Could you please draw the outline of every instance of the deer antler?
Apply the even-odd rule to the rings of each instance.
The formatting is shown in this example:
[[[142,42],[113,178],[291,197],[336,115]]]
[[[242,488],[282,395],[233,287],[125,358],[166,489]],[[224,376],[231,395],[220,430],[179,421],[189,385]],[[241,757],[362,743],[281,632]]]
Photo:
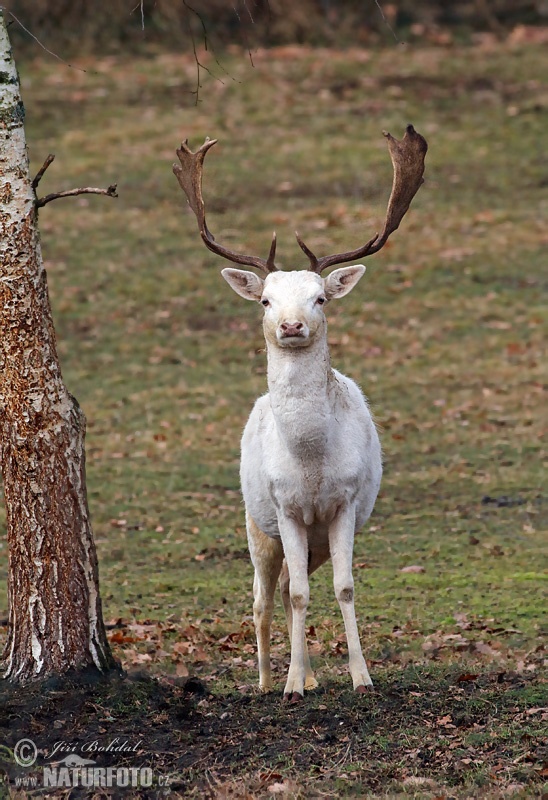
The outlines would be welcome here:
[[[188,140],[184,141],[176,152],[181,165],[173,164],[173,171],[186,195],[189,204],[196,217],[200,233],[205,244],[213,252],[237,264],[252,266],[267,274],[278,270],[274,262],[276,248],[276,236],[274,232],[268,258],[265,260],[257,257],[240,254],[230,250],[217,243],[208,228],[206,223],[204,203],[202,195],[202,175],[204,158],[208,150],[218,141],[207,138],[196,152],[192,152],[188,146]]]
[[[387,209],[386,220],[381,234],[377,234],[364,245],[352,251],[317,258],[296,233],[298,244],[310,260],[309,270],[319,274],[325,269],[334,265],[356,260],[378,252],[384,245],[389,237],[398,227],[408,209],[413,198],[423,182],[424,161],[428,146],[426,140],[416,131],[412,125],[408,125],[402,141],[393,138],[390,133],[384,132],[386,138],[394,170],[393,186]]]

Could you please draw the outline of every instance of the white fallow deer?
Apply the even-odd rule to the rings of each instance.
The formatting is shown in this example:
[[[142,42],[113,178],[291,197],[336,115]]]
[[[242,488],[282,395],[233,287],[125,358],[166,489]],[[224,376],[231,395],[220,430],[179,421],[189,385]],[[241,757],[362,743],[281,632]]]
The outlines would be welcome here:
[[[305,619],[309,598],[309,575],[331,557],[335,592],[344,619],[349,653],[349,667],[355,691],[364,692],[373,685],[362,652],[355,614],[352,563],[354,537],[372,513],[382,475],[381,445],[366,400],[356,384],[330,366],[324,305],[351,292],[366,270],[362,265],[341,267],[322,279],[321,271],[337,264],[355,261],[379,251],[400,223],[423,180],[426,140],[409,125],[401,142],[386,134],[395,175],[383,231],[355,250],[317,258],[297,235],[298,243],[311,262],[307,271],[279,271],[274,264],[276,239],[274,235],[268,259],[239,254],[217,243],[208,229],[202,195],[202,171],[205,154],[217,141],[208,139],[194,154],[185,141],[177,151],[180,162],[173,169],[197,219],[202,239],[211,251],[233,262],[260,270],[264,277],[238,269],[223,269],[222,276],[241,297],[264,305],[263,325],[267,348],[269,392],[257,400],[246,425],[241,443],[241,482],[245,506],[249,547],[254,570],[254,617],[258,648],[260,689],[271,691],[270,634],[275,588],[278,577],[291,641],[291,660],[283,698],[289,702],[301,701],[304,689],[317,687],[305,641]]]

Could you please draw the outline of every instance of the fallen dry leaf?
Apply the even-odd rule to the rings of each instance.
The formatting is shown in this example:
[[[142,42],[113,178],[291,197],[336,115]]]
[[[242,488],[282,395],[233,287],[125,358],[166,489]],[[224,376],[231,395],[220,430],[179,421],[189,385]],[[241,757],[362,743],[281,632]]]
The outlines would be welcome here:
[[[276,782],[268,786],[267,789],[271,794],[277,794],[286,793],[288,790],[285,783]]]
[[[410,787],[425,787],[429,786],[434,787],[436,782],[432,779],[427,777],[414,775],[406,777],[403,781],[403,785]]]
[[[464,673],[457,677],[457,683],[468,682],[476,681],[478,677],[478,674],[466,673]]]

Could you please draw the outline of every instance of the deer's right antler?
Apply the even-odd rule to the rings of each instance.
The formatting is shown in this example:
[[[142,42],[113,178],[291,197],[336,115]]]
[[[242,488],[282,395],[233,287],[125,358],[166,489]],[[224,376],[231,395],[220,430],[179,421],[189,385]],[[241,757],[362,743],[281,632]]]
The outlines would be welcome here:
[[[268,258],[266,260],[258,257],[240,254],[225,247],[216,242],[214,237],[209,230],[206,223],[204,202],[202,195],[202,175],[204,158],[209,149],[218,141],[207,138],[196,152],[192,152],[188,145],[188,140],[184,141],[176,152],[181,165],[173,164],[173,171],[186,195],[188,202],[196,217],[200,233],[205,244],[213,252],[235,263],[255,267],[265,274],[277,271],[274,261],[276,249],[276,236],[274,232]]]

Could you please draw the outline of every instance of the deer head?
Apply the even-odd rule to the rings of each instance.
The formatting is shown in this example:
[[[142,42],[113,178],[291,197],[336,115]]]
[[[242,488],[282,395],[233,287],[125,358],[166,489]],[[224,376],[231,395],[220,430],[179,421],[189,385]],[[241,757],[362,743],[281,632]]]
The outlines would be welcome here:
[[[323,335],[325,330],[324,305],[331,300],[345,295],[354,287],[365,272],[364,265],[356,265],[335,270],[324,279],[316,272],[303,270],[290,272],[278,271],[268,274],[264,280],[250,272],[227,268],[221,273],[230,286],[243,298],[260,302],[265,310],[263,326],[267,341],[282,347],[303,347],[313,342],[318,335]]]
[[[349,293],[366,271],[363,265],[339,268],[323,279],[320,274],[327,268],[366,257],[379,251],[399,225],[423,181],[424,161],[427,150],[427,141],[408,124],[403,140],[398,140],[385,132],[394,171],[393,184],[383,229],[364,244],[354,250],[318,258],[296,232],[297,243],[310,261],[307,270],[284,272],[275,266],[276,236],[274,232],[268,257],[264,259],[235,252],[218,243],[208,229],[202,192],[202,174],[205,155],[218,140],[207,139],[196,152],[191,152],[186,140],[176,152],[181,164],[174,164],[173,170],[196,217],[201,236],[206,246],[213,252],[236,264],[254,267],[262,273],[263,278],[252,272],[229,268],[222,270],[223,277],[240,296],[260,303],[265,307],[264,327],[267,340],[283,347],[302,347],[310,343],[325,326],[323,307],[330,300],[341,297]]]

